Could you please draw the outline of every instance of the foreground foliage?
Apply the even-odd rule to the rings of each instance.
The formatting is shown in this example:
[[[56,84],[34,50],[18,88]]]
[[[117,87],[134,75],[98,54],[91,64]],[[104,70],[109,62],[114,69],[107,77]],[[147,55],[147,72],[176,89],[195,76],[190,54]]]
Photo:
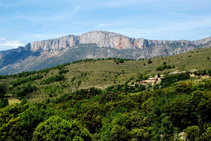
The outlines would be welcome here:
[[[211,81],[209,80],[195,84],[190,81],[183,81],[167,87],[167,82],[170,83],[176,79],[181,78],[178,76],[170,76],[163,83],[163,88],[157,90],[151,91],[143,89],[141,92],[131,93],[131,88],[126,85],[121,86],[111,87],[104,91],[94,88],[78,90],[72,93],[66,94],[59,98],[46,101],[46,104],[30,104],[23,102],[22,104],[12,105],[0,109],[0,140],[49,140],[53,139],[58,140],[103,140],[107,141],[122,140],[120,141],[129,140],[171,140],[180,138],[178,134],[181,132],[187,133],[187,138],[190,140],[211,140],[211,115],[209,114],[211,111]]]

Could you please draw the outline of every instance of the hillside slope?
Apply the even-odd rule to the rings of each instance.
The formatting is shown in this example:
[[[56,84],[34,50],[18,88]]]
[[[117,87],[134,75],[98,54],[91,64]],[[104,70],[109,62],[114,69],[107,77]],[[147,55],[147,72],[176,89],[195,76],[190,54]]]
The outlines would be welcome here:
[[[152,63],[149,63],[149,59],[147,60],[127,60],[119,59],[95,60],[93,59],[81,61],[71,64],[62,65],[52,68],[36,72],[23,73],[18,75],[5,76],[6,79],[0,79],[1,83],[7,84],[8,88],[10,87],[10,93],[18,94],[16,93],[22,90],[22,88],[30,86],[35,86],[37,89],[34,91],[27,93],[24,97],[31,101],[44,101],[45,98],[48,98],[50,93],[54,97],[80,89],[90,88],[93,87],[105,89],[107,87],[113,85],[121,85],[128,81],[131,84],[138,80],[141,72],[144,78],[152,77],[158,74],[168,74],[169,72],[182,71],[197,71],[206,70],[206,71],[211,69],[211,48],[206,49],[202,49],[182,54],[166,57],[159,57],[150,59]],[[171,66],[171,69],[157,70],[164,64]],[[61,82],[59,76],[59,82],[52,80],[62,73]],[[53,89],[50,91],[46,91],[46,87],[48,89]],[[17,83],[17,86],[13,85]]]

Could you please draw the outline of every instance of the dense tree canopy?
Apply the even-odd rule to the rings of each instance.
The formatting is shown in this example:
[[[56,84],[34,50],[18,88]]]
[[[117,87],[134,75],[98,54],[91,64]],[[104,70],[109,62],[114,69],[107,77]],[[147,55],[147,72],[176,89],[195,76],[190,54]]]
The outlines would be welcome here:
[[[0,108],[0,140],[24,140],[22,141],[37,140],[97,140],[114,141],[119,140],[123,141],[128,140],[134,141],[139,140],[171,140],[180,138],[178,133],[185,132],[188,140],[202,140],[206,141],[211,139],[211,113],[211,80],[207,80],[199,81],[195,83],[186,80],[190,78],[186,73],[181,74],[166,76],[164,81],[158,85],[156,89],[149,86],[145,86],[137,84],[133,86],[129,85],[129,81],[121,85],[110,86],[104,90],[94,88],[82,89],[69,93],[64,94],[63,96],[50,99],[49,97],[45,102],[30,104],[23,99],[21,103]],[[16,93],[25,95],[27,91],[36,91],[36,88],[29,84],[25,85],[21,85]],[[49,93],[53,93],[54,89],[54,85],[49,85],[44,90]],[[142,74],[139,74],[140,78],[143,78]],[[56,88],[62,91],[61,87]],[[4,87],[0,90],[4,92]]]
[[[51,117],[45,121],[40,123],[36,128],[33,134],[33,136],[32,140],[35,141],[42,141],[51,140],[53,139],[58,141],[62,141],[67,140],[65,141],[80,140],[84,140],[88,141],[92,139],[92,137],[88,130],[84,128],[77,122],[73,120],[72,121],[68,121],[58,116],[53,116]]]

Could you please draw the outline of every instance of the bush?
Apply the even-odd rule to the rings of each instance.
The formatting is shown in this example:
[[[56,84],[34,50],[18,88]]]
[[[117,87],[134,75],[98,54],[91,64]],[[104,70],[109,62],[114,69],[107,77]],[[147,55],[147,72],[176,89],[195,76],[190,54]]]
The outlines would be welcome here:
[[[82,80],[78,80],[77,84],[79,87],[82,82]]]
[[[21,102],[22,105],[24,105],[28,102],[27,101],[26,99],[22,99]]]
[[[208,70],[207,73],[210,77],[211,75],[211,70]]]
[[[79,96],[82,98],[88,98],[93,97],[102,93],[102,91],[103,90],[99,89],[93,87],[89,89],[84,89],[76,90],[76,91],[72,93],[72,95]]]
[[[124,63],[124,60],[123,59],[119,59],[119,63]]]
[[[77,78],[75,76],[71,78],[71,82],[72,82]]]
[[[149,59],[148,62],[148,64],[152,63],[151,59]]]
[[[16,81],[12,81],[11,83],[13,86],[14,87],[20,85],[24,83],[30,82],[38,79],[42,79],[43,77],[43,75],[39,74],[38,75],[27,77],[29,78],[21,79],[17,79]]]
[[[157,66],[156,71],[162,71],[166,69],[171,69],[171,66],[169,65],[162,65],[158,67]]]
[[[19,97],[23,97],[32,92],[36,91],[37,89],[37,87],[36,86],[28,85],[27,86],[23,86],[21,90],[20,88],[20,90],[16,92],[16,95]]]
[[[193,75],[198,75],[198,76],[202,75],[203,76],[207,74],[206,70],[199,70],[201,71],[196,71],[192,72],[195,74]]]
[[[199,71],[199,74],[204,76],[204,75],[208,74],[206,72],[206,70],[203,70]]]
[[[42,81],[41,84],[48,84],[53,83],[57,81],[64,81],[65,79],[64,75],[60,74],[60,75],[53,76]]]
[[[6,85],[4,84],[0,84],[0,99],[4,98],[6,93]]]
[[[123,63],[125,62],[123,61],[128,59],[117,58],[119,59],[114,59],[114,62],[116,62],[116,64]]]
[[[110,86],[106,88],[106,91],[112,91],[114,87],[115,86]]]
[[[2,98],[4,99],[0,99],[0,108],[7,107],[5,106],[9,105],[8,99],[6,98]]]
[[[162,87],[163,88],[169,86],[173,83],[181,80],[186,80],[190,78],[189,74],[185,73],[181,73],[181,74],[170,75],[166,75],[165,78],[166,79],[163,79],[161,83]]]
[[[59,71],[59,74],[61,74],[69,72],[69,70],[67,70],[63,69]]]

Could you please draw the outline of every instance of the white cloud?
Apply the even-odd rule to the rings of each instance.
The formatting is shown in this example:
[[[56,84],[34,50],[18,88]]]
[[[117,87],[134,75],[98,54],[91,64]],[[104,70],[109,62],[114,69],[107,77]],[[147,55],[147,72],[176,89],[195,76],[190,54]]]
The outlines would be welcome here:
[[[104,23],[100,24],[99,23],[98,27],[105,27],[109,25],[105,23]]]
[[[0,47],[5,47],[12,48],[16,48],[20,46],[24,46],[25,45],[20,42],[21,41],[15,40],[8,40],[5,38],[1,38],[0,45]]]

